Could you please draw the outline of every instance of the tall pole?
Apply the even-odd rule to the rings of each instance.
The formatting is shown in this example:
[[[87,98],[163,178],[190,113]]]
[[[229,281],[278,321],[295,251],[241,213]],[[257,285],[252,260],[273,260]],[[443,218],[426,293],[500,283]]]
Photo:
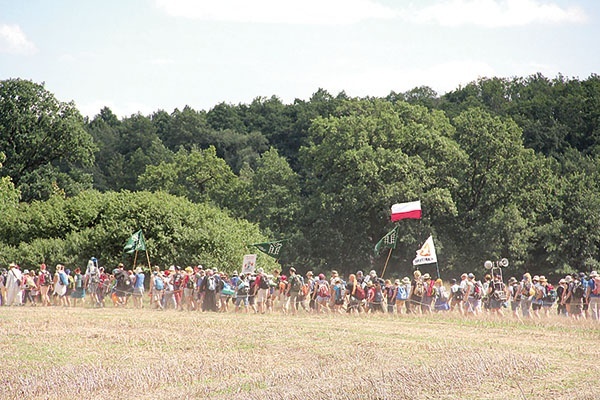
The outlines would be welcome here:
[[[381,275],[381,277],[382,279],[384,275],[390,258],[391,254],[391,253],[393,249],[394,248],[390,247],[389,251],[384,267],[383,271]]]
[[[136,264],[137,260],[138,250],[135,251],[135,252],[133,264],[133,269],[137,268],[136,267]]]
[[[147,250],[145,251],[147,260],[150,273],[152,273],[152,270],[150,261],[148,252]]]

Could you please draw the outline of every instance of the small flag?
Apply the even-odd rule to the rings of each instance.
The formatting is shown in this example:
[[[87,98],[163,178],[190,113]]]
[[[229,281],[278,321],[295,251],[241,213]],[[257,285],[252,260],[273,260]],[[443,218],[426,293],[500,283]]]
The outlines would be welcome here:
[[[402,219],[421,219],[421,204],[420,200],[418,201],[403,203],[399,203],[392,205],[391,212],[391,221],[393,222],[398,221]]]
[[[415,259],[413,261],[413,266],[424,264],[435,263],[437,262],[437,258],[432,236],[430,236],[423,245],[417,252]]]
[[[284,242],[288,240],[286,239],[284,240],[261,243],[257,243],[250,245],[257,247],[261,251],[266,254],[278,260]]]
[[[387,248],[395,249],[396,247],[398,236],[398,226],[396,226],[381,239],[375,246],[374,250],[376,255],[379,255],[382,249]]]
[[[124,253],[132,254],[136,251],[145,251],[146,247],[144,238],[142,230],[139,230],[130,237],[127,242],[123,249]]]

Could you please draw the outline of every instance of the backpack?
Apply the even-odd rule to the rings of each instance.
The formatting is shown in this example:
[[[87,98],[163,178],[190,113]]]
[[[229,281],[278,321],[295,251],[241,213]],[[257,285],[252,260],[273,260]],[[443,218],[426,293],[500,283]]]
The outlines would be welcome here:
[[[425,290],[427,298],[428,297],[432,297],[434,293],[433,294],[434,288],[434,283],[435,282],[431,281],[424,286],[426,286]]]
[[[246,296],[249,294],[250,288],[250,287],[247,281],[243,281],[243,280],[239,282],[237,289],[237,294],[240,296]]]
[[[59,281],[62,285],[66,286],[70,283],[69,282],[67,275],[64,273],[59,273]]]
[[[452,296],[455,301],[462,301],[464,297],[464,290],[459,285],[457,289],[457,290],[453,292],[453,296]]]
[[[67,276],[68,282],[68,287],[69,289],[73,289],[75,284],[75,282],[74,278],[70,275]]]
[[[478,281],[474,283],[473,290],[473,295],[472,295],[474,299],[481,299],[482,297],[482,287],[480,282]]]
[[[298,292],[302,289],[303,285],[303,283],[302,278],[296,275],[295,275],[291,285],[291,291]]]
[[[269,289],[269,284],[266,275],[262,275],[260,276],[259,289]]]
[[[585,295],[585,290],[581,282],[576,282],[573,287],[572,292],[572,296],[576,299],[582,299]]]
[[[532,286],[532,285],[528,283],[524,283],[522,286],[521,295],[525,297],[530,297],[535,295],[535,290]]]
[[[180,273],[176,273],[173,277],[173,281],[172,279],[173,285],[176,289],[180,287],[182,282],[182,276]]]
[[[535,298],[536,300],[540,300],[544,298],[545,297],[544,290],[541,286],[537,285],[535,287],[534,285],[535,293]]]
[[[76,288],[78,289],[82,289],[83,285],[83,279],[81,275],[79,274],[77,274],[76,277]]]
[[[329,289],[326,282],[321,282],[323,283],[319,283],[317,296],[322,297],[322,298],[329,297]]]
[[[300,292],[302,295],[303,296],[307,296],[310,290],[310,288],[309,284],[303,284],[301,289]]]
[[[360,284],[356,283],[355,282],[356,287],[355,294],[354,292],[354,297],[358,300],[364,300],[366,296],[364,289]]]
[[[600,277],[595,277],[591,280],[593,280],[594,289],[592,290],[592,294],[596,295],[600,295]]]
[[[154,279],[154,288],[157,290],[164,290],[164,283],[163,279],[159,276],[156,276]]]
[[[493,291],[492,295],[495,300],[504,301],[506,300],[505,284],[502,282],[494,282],[492,286],[493,287]]]
[[[422,281],[419,279],[420,280],[416,280],[416,283],[413,294],[418,297],[422,297],[425,292],[424,286]]]
[[[223,288],[221,290],[221,294],[228,296],[232,296],[235,293],[233,289],[229,283],[224,282],[223,284]]]
[[[335,285],[334,288],[335,297],[335,301],[341,301],[343,298],[343,289],[341,285]]]
[[[557,290],[555,289],[550,285],[549,284],[546,288],[546,295],[543,299],[543,302],[546,303],[553,304],[557,299]]]
[[[408,298],[408,294],[405,286],[403,285],[400,286],[399,285],[397,291],[396,296],[396,300],[405,300]]]
[[[40,285],[43,286],[48,286],[52,284],[52,278],[50,273],[46,270],[44,270],[41,275],[40,278]]]
[[[186,284],[186,288],[189,289],[194,289],[194,281],[191,276],[188,276],[187,279]]]
[[[211,291],[215,291],[217,287],[217,283],[215,277],[213,276],[211,276],[207,278],[207,282],[206,286],[207,290]]]

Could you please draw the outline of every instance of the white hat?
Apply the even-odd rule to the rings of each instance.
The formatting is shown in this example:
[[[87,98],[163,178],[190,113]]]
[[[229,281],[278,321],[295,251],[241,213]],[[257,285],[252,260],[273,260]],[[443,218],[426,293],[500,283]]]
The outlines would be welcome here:
[[[590,275],[588,276],[591,278],[598,276],[598,275],[597,271],[591,271]]]
[[[169,267],[169,271],[175,271],[175,267],[176,266],[172,265]]]

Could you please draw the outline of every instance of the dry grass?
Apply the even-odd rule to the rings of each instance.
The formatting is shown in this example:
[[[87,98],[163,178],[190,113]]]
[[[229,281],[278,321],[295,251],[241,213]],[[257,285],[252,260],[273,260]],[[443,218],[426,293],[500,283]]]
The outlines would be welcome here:
[[[108,399],[136,398],[343,399],[537,399],[543,397],[557,399],[592,399],[597,386],[600,324],[555,318],[542,322],[521,324],[506,317],[502,320],[471,319],[449,316],[419,317],[297,315],[246,315],[119,309],[2,308],[0,312],[0,333],[3,337],[0,398],[85,398]]]

